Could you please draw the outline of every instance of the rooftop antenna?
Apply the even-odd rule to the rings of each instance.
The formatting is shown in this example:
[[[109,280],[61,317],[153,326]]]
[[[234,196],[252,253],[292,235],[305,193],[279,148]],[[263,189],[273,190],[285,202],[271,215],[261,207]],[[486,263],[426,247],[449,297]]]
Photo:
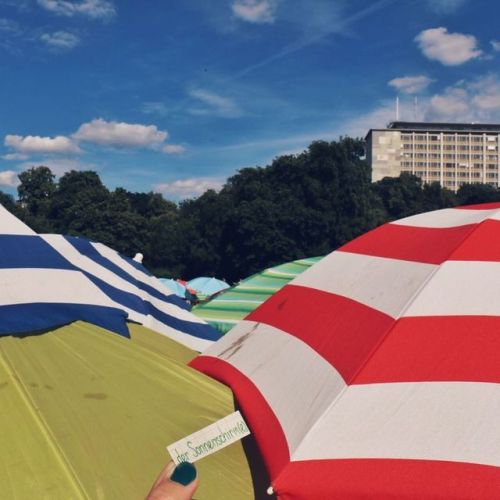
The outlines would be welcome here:
[[[418,120],[418,99],[416,95],[414,98],[414,121],[417,122]]]
[[[399,96],[396,96],[396,121],[399,121]]]

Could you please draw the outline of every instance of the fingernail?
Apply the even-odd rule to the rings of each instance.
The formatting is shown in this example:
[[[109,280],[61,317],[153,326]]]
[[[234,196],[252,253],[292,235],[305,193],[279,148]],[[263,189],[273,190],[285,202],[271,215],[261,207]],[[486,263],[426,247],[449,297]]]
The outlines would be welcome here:
[[[186,486],[190,484],[196,478],[197,474],[196,468],[191,463],[187,462],[181,462],[175,469],[170,478],[173,481]]]

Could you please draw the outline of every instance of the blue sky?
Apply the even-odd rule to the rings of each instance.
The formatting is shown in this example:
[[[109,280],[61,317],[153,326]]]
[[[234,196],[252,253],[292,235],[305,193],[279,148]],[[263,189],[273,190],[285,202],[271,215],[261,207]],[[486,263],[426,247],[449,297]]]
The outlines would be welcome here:
[[[0,189],[14,194],[19,172],[34,165],[47,164],[58,176],[71,169],[95,169],[110,189],[120,186],[133,191],[157,191],[174,200],[200,195],[208,187],[217,188],[241,167],[269,164],[277,155],[300,152],[314,139],[332,140],[341,135],[364,136],[370,127],[382,127],[394,118],[394,97],[400,95],[400,119],[500,122],[500,2],[494,0],[109,0],[0,0]],[[418,98],[417,115],[413,103]]]

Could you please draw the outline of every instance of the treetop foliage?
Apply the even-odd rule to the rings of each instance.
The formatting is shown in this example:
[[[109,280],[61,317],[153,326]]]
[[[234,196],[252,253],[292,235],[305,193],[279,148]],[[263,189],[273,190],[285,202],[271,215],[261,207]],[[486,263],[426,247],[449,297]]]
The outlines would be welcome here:
[[[189,279],[201,275],[215,276],[234,282],[270,266],[299,258],[327,254],[353,238],[385,222],[425,211],[465,204],[500,201],[500,190],[488,185],[463,185],[456,194],[435,183],[424,186],[416,176],[404,174],[397,178],[385,178],[372,185],[370,169],[364,158],[364,144],[362,140],[345,137],[333,142],[315,141],[302,154],[277,157],[268,167],[244,168],[227,180],[220,192],[209,190],[199,197],[176,203],[165,199],[158,193],[134,193],[121,188],[110,191],[94,171],[69,171],[57,180],[47,166],[34,167],[19,174],[18,200],[0,191],[0,203],[39,233],[56,233],[81,236],[104,243],[124,254],[132,256],[137,252],[144,253],[144,263],[155,275]]]

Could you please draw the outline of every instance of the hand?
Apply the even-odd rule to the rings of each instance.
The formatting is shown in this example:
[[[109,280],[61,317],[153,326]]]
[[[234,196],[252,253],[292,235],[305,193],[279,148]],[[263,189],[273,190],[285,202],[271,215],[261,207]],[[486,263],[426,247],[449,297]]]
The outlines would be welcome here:
[[[195,467],[191,464],[187,462],[183,462],[176,467],[172,460],[165,467],[154,484],[146,499],[147,500],[191,500],[199,482]]]

